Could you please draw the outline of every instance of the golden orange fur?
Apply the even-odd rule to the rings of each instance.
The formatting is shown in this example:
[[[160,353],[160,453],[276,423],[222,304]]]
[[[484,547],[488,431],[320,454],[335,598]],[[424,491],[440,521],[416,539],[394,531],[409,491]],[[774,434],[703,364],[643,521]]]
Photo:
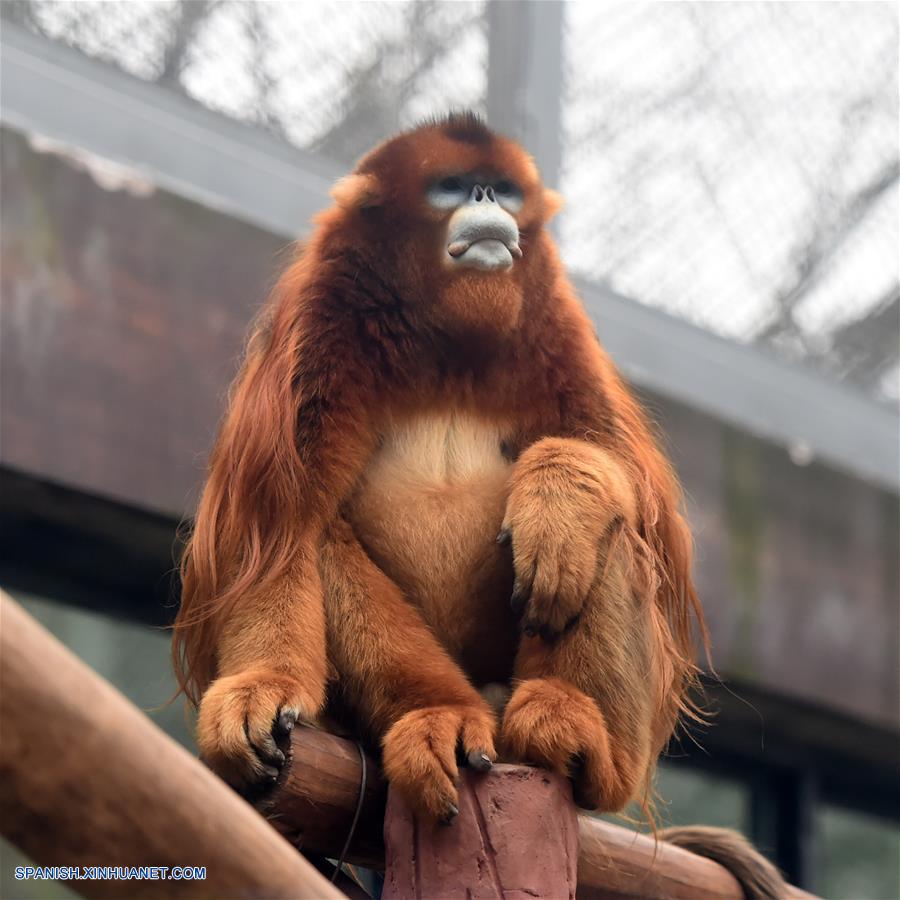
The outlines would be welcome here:
[[[570,773],[581,804],[618,810],[641,790],[686,701],[694,670],[692,622],[703,623],[690,575],[692,542],[680,511],[679,487],[639,408],[601,348],[562,268],[546,225],[559,199],[542,187],[534,164],[516,144],[493,134],[471,116],[457,116],[413,130],[375,148],[335,190],[337,205],[320,215],[314,235],[281,280],[249,347],[209,464],[209,475],[183,561],[183,592],[173,648],[180,682],[199,710],[198,743],[215,767],[238,786],[269,776],[280,760],[270,734],[278,716],[314,720],[328,704],[351,712],[358,730],[381,743],[386,775],[428,816],[445,819],[455,812],[458,743],[471,763],[481,767],[501,753]],[[523,256],[508,272],[452,271],[440,263],[447,218],[423,202],[428,182],[458,170],[493,173],[520,184],[525,202],[516,214]],[[494,681],[515,687],[501,722],[476,689]]]

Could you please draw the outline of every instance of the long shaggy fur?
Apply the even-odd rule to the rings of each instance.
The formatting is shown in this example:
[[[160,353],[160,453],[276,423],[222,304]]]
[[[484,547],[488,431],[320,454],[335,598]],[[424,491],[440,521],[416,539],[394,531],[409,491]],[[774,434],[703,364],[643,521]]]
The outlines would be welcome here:
[[[200,709],[199,736],[213,756],[224,746],[224,770],[244,751],[249,759],[233,780],[260,776],[250,748],[233,749],[248,716],[259,723],[286,710],[296,718],[315,718],[330,697],[345,701],[364,730],[383,743],[387,769],[436,816],[452,808],[455,740],[493,758],[494,716],[471,685],[502,679],[517,685],[498,736],[507,754],[567,768],[575,758],[594,760],[583,778],[586,804],[618,809],[642,786],[680,714],[689,710],[696,634],[706,637],[691,575],[691,539],[680,509],[680,489],[644,415],[599,344],[563,269],[545,223],[559,206],[523,150],[470,117],[453,117],[406,133],[376,149],[335,189],[336,205],[318,216],[314,235],[283,275],[251,339],[210,459],[208,477],[182,564],[182,602],[175,630],[174,655],[179,684]],[[425,185],[456,170],[498,173],[519,183],[526,199],[517,217],[524,256],[509,273],[449,272],[438,262],[444,224],[423,202]],[[529,579],[531,594],[523,613],[527,634],[521,638],[508,608],[510,591]],[[421,455],[433,452],[438,482],[425,486]],[[428,548],[415,542],[431,520],[442,524]],[[566,738],[547,716],[554,708],[566,716]],[[512,540],[512,553],[492,541],[502,527]],[[247,674],[276,687],[258,690],[247,684]]]

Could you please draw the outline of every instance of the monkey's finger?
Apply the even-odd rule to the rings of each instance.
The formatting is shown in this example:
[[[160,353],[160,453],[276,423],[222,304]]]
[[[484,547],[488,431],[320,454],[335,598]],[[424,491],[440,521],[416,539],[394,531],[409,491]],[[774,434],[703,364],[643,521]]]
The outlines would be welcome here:
[[[451,803],[447,806],[446,811],[440,820],[441,824],[446,826],[450,825],[459,814],[459,810],[457,806]]]
[[[512,539],[512,532],[509,526],[504,525],[498,534],[496,540],[497,544],[503,546],[507,546],[511,545]]]
[[[470,713],[464,717],[461,728],[460,738],[465,751],[466,762],[476,770],[485,771],[491,767],[496,754],[494,746],[494,733],[496,726],[493,714],[480,712]]]
[[[467,766],[479,772],[487,772],[493,767],[493,761],[486,748],[478,748],[472,749],[465,746],[462,735],[461,734],[457,744],[456,754],[458,766]]]
[[[604,796],[603,785],[603,768],[601,760],[590,749],[586,749],[573,756],[570,765],[570,776],[573,787],[573,799],[578,807],[591,811],[598,809],[603,801]]]
[[[532,604],[526,611],[522,623],[522,630],[529,637],[539,636],[544,641],[550,643],[557,641],[574,622],[578,617],[564,622],[560,618],[558,612],[551,607],[550,616],[546,619],[540,619],[536,614]]]
[[[278,770],[284,765],[286,758],[284,753],[277,746],[271,733],[265,733],[252,737],[248,736],[249,743],[262,762]]]
[[[215,696],[201,711],[201,720],[198,726],[198,748],[211,767],[231,785],[239,789],[270,775],[263,762],[254,751],[249,742],[247,732],[246,716],[228,715],[219,698]]]

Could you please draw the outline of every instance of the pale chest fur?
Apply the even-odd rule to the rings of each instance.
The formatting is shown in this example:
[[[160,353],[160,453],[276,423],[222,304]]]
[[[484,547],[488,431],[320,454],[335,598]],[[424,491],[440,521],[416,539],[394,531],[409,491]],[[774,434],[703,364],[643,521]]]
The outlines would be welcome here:
[[[509,627],[508,601],[512,574],[508,554],[496,545],[496,537],[503,519],[510,464],[501,451],[503,435],[499,426],[460,412],[424,415],[411,420],[390,423],[383,432],[381,444],[362,477],[351,506],[350,517],[359,538],[372,557],[414,603],[450,651],[461,658],[484,651],[476,645],[488,629]],[[471,662],[480,669],[478,658]]]

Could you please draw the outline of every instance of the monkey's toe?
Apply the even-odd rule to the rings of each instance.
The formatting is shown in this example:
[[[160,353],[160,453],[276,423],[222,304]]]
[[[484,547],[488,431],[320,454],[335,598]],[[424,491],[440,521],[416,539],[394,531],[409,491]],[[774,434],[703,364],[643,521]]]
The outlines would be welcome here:
[[[469,752],[467,756],[467,762],[470,767],[480,772],[486,772],[491,770],[493,763],[489,755],[484,750],[478,749]]]
[[[605,722],[594,701],[573,686],[557,678],[526,680],[516,689],[506,709],[502,726],[501,739],[504,752],[512,759],[548,768],[572,779],[574,800],[578,805],[588,809],[609,808],[608,788],[613,779],[608,738]]]
[[[446,706],[425,708],[407,713],[392,726],[383,740],[383,758],[384,770],[393,787],[400,791],[418,814],[432,821],[450,823],[458,813],[459,800],[456,785],[458,781],[457,748],[461,744],[464,760],[478,771],[488,771],[495,753],[493,745],[493,719],[487,708],[475,707]]]
[[[258,784],[275,781],[286,761],[287,737],[294,723],[301,719],[311,720],[314,709],[311,699],[297,682],[279,673],[251,671],[218,679],[207,692],[201,704],[197,730],[197,741],[202,757],[212,769],[236,789],[244,791]]]

